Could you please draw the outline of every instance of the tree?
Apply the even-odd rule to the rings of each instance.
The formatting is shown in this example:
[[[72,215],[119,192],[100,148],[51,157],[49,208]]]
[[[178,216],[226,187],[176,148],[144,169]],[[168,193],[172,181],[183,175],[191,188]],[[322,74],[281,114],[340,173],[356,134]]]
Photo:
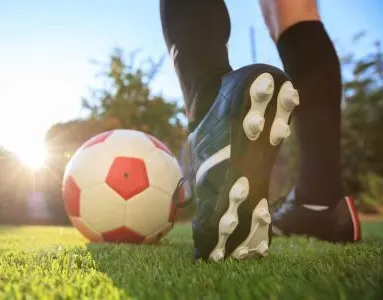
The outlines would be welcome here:
[[[108,63],[106,65],[106,71],[101,72],[101,76],[104,82],[103,88],[92,90],[90,99],[82,99],[83,108],[88,111],[91,118],[96,119],[100,119],[110,117],[117,119],[120,123],[122,128],[139,130],[154,135],[165,143],[176,153],[179,151],[186,136],[186,132],[184,127],[181,122],[182,118],[183,110],[174,103],[167,101],[161,96],[155,96],[151,94],[150,85],[162,63],[162,58],[159,63],[155,63],[151,60],[147,61],[139,67],[134,67],[134,53],[129,64],[126,63],[121,49],[114,49]]]
[[[64,123],[58,123],[52,126],[47,132],[45,138],[46,144],[49,149],[49,152],[55,154],[62,156],[66,152],[72,153],[86,141],[92,137],[102,132],[123,127],[121,123],[117,118],[111,117],[105,117],[100,119],[93,118],[72,120]]]
[[[365,209],[371,209],[372,203],[383,204],[383,188],[381,187],[383,175],[383,64],[382,53],[379,42],[376,42],[374,52],[361,58],[355,58],[350,54],[344,62],[344,65],[351,68],[352,72],[351,78],[347,79],[344,84],[344,90],[345,96],[343,114],[343,131],[342,138],[343,160],[343,173],[345,181],[345,188],[347,193],[353,195],[357,195],[359,200],[359,205]]]
[[[29,193],[33,188],[34,181],[31,172],[26,168],[23,165],[14,154],[4,149],[2,149],[0,156],[0,223],[7,223],[16,224],[24,222],[28,219],[28,205],[27,198]]]

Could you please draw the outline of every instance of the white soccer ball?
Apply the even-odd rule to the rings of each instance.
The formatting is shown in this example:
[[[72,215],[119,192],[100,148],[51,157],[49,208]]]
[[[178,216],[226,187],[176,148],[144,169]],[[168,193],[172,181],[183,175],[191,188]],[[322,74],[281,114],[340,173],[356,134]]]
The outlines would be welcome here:
[[[154,137],[139,131],[131,130],[113,130],[95,136],[82,145],[75,153],[69,162],[64,173],[62,195],[68,215],[73,225],[86,237],[92,241],[122,242],[131,243],[151,243],[157,241],[167,233],[172,227],[175,215],[175,198],[182,198],[183,191],[179,184],[182,176],[177,160],[169,149],[164,144]]]

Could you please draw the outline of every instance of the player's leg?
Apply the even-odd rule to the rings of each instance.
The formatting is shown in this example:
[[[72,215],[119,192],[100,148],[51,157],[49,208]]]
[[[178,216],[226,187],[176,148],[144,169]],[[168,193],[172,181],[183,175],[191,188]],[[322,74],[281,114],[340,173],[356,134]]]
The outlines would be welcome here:
[[[292,111],[298,103],[298,96],[287,76],[279,69],[266,65],[253,65],[232,71],[228,61],[227,44],[230,31],[229,15],[223,0],[161,0],[161,15],[164,34],[168,48],[172,56],[185,99],[185,104],[191,131],[186,148],[192,169],[190,173],[194,188],[197,205],[197,212],[193,222],[193,235],[196,258],[220,260],[225,256],[231,255],[236,258],[243,258],[253,254],[265,254],[269,243],[270,215],[268,209],[267,195],[270,174],[280,143],[289,133],[289,118]]]
[[[285,233],[307,234],[334,241],[350,241],[359,239],[359,226],[351,199],[343,199],[341,176],[340,147],[341,97],[342,89],[341,82],[340,63],[333,45],[321,21],[315,0],[260,0],[265,20],[271,35],[276,43],[286,72],[292,79],[299,92],[301,103],[295,115],[296,130],[298,137],[300,160],[300,173],[296,189],[287,202],[273,217],[274,225]],[[312,221],[315,217],[319,218],[319,224]]]
[[[182,0],[161,0],[160,5],[162,26],[165,39],[170,55],[173,60],[175,68],[184,97],[186,111],[190,129],[193,130],[204,116],[214,101],[221,85],[221,77],[232,70],[229,62],[227,45],[230,34],[230,21],[227,9],[223,0],[210,0],[204,1]]]

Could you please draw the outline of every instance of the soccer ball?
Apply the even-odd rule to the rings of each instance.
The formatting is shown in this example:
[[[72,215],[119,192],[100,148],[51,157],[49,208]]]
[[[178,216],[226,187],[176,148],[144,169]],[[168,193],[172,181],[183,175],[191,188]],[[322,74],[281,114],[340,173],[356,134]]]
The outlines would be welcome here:
[[[167,146],[153,136],[134,130],[113,130],[98,135],[85,142],[75,153],[69,162],[64,173],[62,193],[66,210],[73,225],[87,238],[92,241],[121,242],[140,244],[156,242],[161,238],[171,229],[174,222],[176,201],[182,201],[181,172],[178,162]]]

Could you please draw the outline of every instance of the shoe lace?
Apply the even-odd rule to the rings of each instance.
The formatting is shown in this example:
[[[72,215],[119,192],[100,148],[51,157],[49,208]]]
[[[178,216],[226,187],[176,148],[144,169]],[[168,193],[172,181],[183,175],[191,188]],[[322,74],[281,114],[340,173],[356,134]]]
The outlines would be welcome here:
[[[195,204],[194,197],[192,197],[188,200],[185,200],[185,198],[181,196],[183,192],[182,189],[186,180],[183,176],[179,181],[175,190],[172,197],[173,208],[171,218],[172,222],[172,226],[173,226],[175,221],[178,209],[181,209],[189,207]]]
[[[291,191],[285,196],[284,197],[280,197],[277,203],[281,203],[281,205],[275,210],[274,214],[277,216],[284,214],[290,210],[293,209],[295,197],[295,189],[294,189]]]

